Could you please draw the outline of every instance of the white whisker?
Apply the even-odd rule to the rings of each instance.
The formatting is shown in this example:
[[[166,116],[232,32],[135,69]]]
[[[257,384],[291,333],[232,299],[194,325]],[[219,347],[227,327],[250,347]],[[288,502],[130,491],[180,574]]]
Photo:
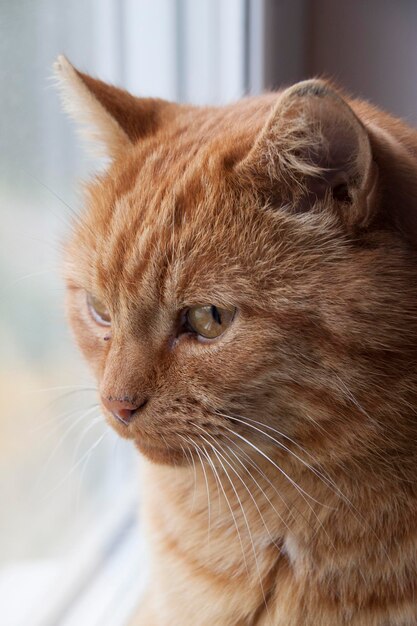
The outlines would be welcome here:
[[[245,510],[244,509],[243,504],[236,488],[228,472],[221,459],[222,458],[231,468],[231,466],[214,445],[209,442],[202,434],[201,438],[211,447],[219,462],[231,486],[241,510],[244,521],[248,531],[249,538],[254,556],[255,564],[257,570],[258,578],[264,602],[266,609],[269,614],[262,578],[255,546],[252,534]]]
[[[345,382],[335,373],[335,377],[337,378],[343,389],[340,389],[348,398],[359,410],[360,412],[368,418],[370,422],[380,428],[378,421],[371,417],[369,414],[362,406],[347,386]],[[344,393],[343,390],[344,389]]]
[[[92,428],[98,424],[103,424],[103,421],[101,417],[96,417],[92,419],[92,420],[84,429],[82,433],[80,435],[72,455],[71,464],[74,462],[77,456],[78,452],[85,437]]]
[[[303,515],[294,505],[290,506],[285,500],[282,495],[275,486],[262,469],[237,442],[224,433],[222,433],[222,437],[226,438],[230,443],[239,450],[245,458],[247,463],[256,470],[271,487],[279,498],[291,516],[294,507],[298,513],[303,516]]]
[[[187,438],[186,441],[191,444],[195,451],[200,461],[201,466],[203,473],[206,487],[207,499],[208,521],[208,534],[207,538],[208,544],[210,544],[211,524],[211,504],[210,493],[207,475],[206,470],[204,464],[204,460],[201,455],[198,446],[193,442],[191,438]],[[195,462],[194,464],[194,470],[196,473]],[[185,438],[180,435],[184,440]]]
[[[55,415],[51,418],[37,425],[33,428],[27,430],[31,434],[37,433],[46,428],[53,423],[53,426],[46,436],[44,441],[47,441],[54,432],[60,427],[68,422],[72,417],[75,414],[81,410],[78,406],[77,408]],[[95,404],[87,407],[87,410],[96,406],[98,406]]]
[[[290,529],[286,522],[262,487],[236,452],[229,446],[229,450],[235,457],[245,470],[261,492],[285,528],[289,531]],[[244,450],[229,437],[226,435],[222,435],[224,436],[245,455],[247,462],[257,471],[258,471],[263,478],[272,487],[283,503],[288,511],[292,514],[290,508],[276,488],[259,466],[253,462]]]
[[[77,496],[75,506],[75,511],[79,511],[79,505],[82,485],[87,467],[93,451],[93,448],[90,448],[82,466],[80,476],[79,476]],[[89,431],[92,427],[98,423],[102,423],[102,420],[100,418],[96,418],[90,426]],[[87,433],[83,433],[83,435]]]
[[[225,426],[225,428],[241,439],[253,448],[275,467],[294,487],[305,499],[307,498],[319,505],[323,507],[332,509],[333,508],[317,500],[307,492],[300,486],[278,465],[271,459],[261,450],[251,442],[240,434]]]
[[[200,461],[204,477],[206,486],[207,497],[208,517],[208,532],[207,541],[210,546],[211,526],[211,504],[210,493],[207,474],[204,464],[204,459],[202,459],[198,446],[194,445],[195,449]]]
[[[190,459],[192,464],[193,470],[193,493],[191,507],[191,511],[193,512],[194,511],[196,495],[197,483],[196,471],[195,462],[192,453],[188,450],[182,445],[180,443],[180,446],[185,458]],[[180,434],[179,436],[183,439],[184,439]]]
[[[82,385],[66,385],[64,386],[55,386],[43,388],[38,388],[26,391],[29,394],[36,393],[40,393],[54,391],[68,390],[81,391],[97,391],[96,387],[89,387]]]
[[[253,503],[258,513],[265,528],[272,543],[277,547],[279,547],[271,533],[266,522],[257,502],[249,488],[239,473],[224,457],[219,450],[219,453],[230,468],[238,478],[247,492]],[[216,442],[218,447],[225,453],[231,462],[233,460],[230,455],[220,443],[207,433],[207,435],[211,438]],[[262,489],[259,485],[253,478],[248,470],[240,459],[233,453],[244,469],[248,473],[251,478],[258,486],[264,494]]]
[[[333,490],[337,495],[348,502],[350,502],[341,491],[335,482],[330,478],[312,466],[303,459],[284,444],[274,437],[264,431],[260,428],[248,422],[249,418],[240,419],[231,415],[226,417],[228,417],[256,430],[275,443],[282,449],[289,453],[291,456],[299,461],[314,474],[327,486]],[[261,424],[267,428],[270,428],[282,436],[292,441],[290,438],[276,430],[260,422],[255,422]],[[255,421],[254,419],[249,421]],[[312,455],[308,455],[312,458]]]
[[[40,501],[45,502],[49,497],[55,493],[74,472],[84,460],[86,456],[90,455],[93,450],[96,449],[101,442],[105,437],[109,435],[110,431],[108,430],[99,437],[99,438],[87,451],[76,463],[69,471],[49,493]]]
[[[76,428],[78,424],[95,410],[98,408],[95,406],[89,409],[83,413],[74,421],[60,438],[47,459],[40,471],[36,482],[33,491],[34,494],[38,489],[41,481],[45,475],[49,467],[57,452],[60,448],[70,433]]]
[[[200,448],[201,451],[207,459],[211,467],[217,478],[220,488],[222,492],[227,505],[231,514],[241,548],[243,560],[247,572],[249,575],[249,570],[247,562],[244,548],[242,539],[237,521],[228,497],[226,493],[222,482],[219,476],[216,468],[213,462],[207,452],[202,448]]]
[[[331,546],[335,549],[334,545],[323,525],[317,513],[308,500],[309,499],[323,507],[332,509],[334,507],[329,507],[316,500],[301,487],[278,465],[254,444],[240,434],[225,426],[226,429],[246,443],[273,465],[293,486],[300,495],[316,519],[319,525],[323,530]]]

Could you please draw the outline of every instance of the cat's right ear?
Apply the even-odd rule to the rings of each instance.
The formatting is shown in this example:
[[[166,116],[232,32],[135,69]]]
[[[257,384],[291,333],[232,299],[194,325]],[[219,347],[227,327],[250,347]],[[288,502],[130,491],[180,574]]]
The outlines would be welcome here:
[[[378,176],[367,131],[345,100],[329,84],[319,79],[312,79],[297,84],[285,90],[279,95],[268,119],[247,156],[237,166],[238,176],[253,183],[275,202],[295,213],[304,213],[329,201],[339,209],[339,213],[348,225],[367,225],[372,217],[375,206],[375,194]]]
[[[123,154],[128,147],[148,135],[153,133],[170,116],[175,105],[160,99],[144,98],[137,98],[126,91],[94,78],[76,69],[62,54],[53,65],[64,107],[71,117],[81,125],[82,135],[97,148],[101,147],[101,152],[113,159]]]

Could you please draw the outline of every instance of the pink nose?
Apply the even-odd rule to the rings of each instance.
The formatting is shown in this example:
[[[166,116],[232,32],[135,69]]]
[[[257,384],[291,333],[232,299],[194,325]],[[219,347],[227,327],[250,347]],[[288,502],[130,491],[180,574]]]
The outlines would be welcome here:
[[[139,400],[132,403],[129,399],[121,398],[123,399],[110,397],[102,397],[102,402],[106,409],[119,421],[126,425],[130,423],[134,415],[147,404],[147,399]]]

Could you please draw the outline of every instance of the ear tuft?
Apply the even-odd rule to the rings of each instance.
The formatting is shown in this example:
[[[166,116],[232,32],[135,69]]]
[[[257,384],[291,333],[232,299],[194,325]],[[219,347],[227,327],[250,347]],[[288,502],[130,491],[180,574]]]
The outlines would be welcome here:
[[[167,120],[175,106],[163,100],[147,98],[137,98],[126,91],[103,82],[79,71],[61,54],[54,63],[54,72],[56,77],[64,108],[71,117],[81,125],[82,135],[104,150],[105,154],[112,158],[116,158],[124,153],[127,148],[137,141],[154,132]]]

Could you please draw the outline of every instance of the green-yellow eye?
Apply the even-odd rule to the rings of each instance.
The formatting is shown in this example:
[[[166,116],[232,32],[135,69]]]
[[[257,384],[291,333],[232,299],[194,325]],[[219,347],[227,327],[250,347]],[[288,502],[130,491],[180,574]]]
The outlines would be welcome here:
[[[187,324],[190,330],[205,338],[216,338],[222,334],[232,322],[236,311],[235,307],[227,308],[223,308],[212,305],[205,305],[203,306],[195,306],[188,309],[186,316]]]
[[[89,310],[94,320],[99,324],[107,326],[111,324],[111,319],[110,314],[105,304],[93,295],[89,293],[87,295],[87,302]]]

